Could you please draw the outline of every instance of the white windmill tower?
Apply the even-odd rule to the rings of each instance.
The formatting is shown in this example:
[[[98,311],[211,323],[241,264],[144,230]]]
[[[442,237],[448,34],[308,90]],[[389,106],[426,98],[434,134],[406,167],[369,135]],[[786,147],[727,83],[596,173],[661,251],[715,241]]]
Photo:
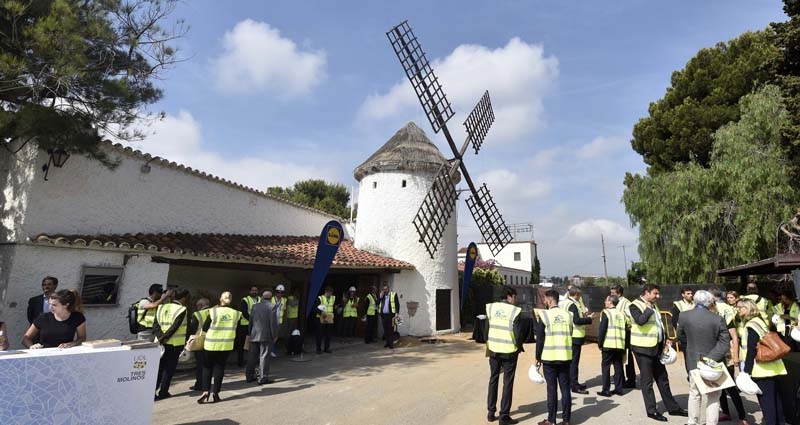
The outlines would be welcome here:
[[[458,331],[459,325],[457,268],[457,244],[456,221],[454,211],[450,211],[453,217],[445,226],[436,256],[432,257],[420,244],[420,238],[413,222],[423,201],[431,188],[435,177],[443,166],[449,166],[449,162],[418,126],[410,122],[400,130],[353,172],[360,184],[358,195],[358,214],[354,247],[411,263],[416,270],[391,275],[387,280],[391,288],[404,296],[400,301],[401,313],[406,320],[400,327],[400,333],[422,336],[434,334],[437,328],[443,331]],[[407,304],[417,302],[418,306],[412,318],[408,316]],[[439,323],[437,324],[437,305],[446,311],[439,311]],[[460,178],[456,172],[455,183]]]

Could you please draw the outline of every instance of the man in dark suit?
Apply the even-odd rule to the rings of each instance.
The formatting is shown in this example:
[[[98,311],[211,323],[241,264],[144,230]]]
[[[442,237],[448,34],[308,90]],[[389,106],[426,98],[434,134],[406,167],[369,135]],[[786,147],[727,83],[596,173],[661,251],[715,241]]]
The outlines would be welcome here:
[[[380,295],[379,310],[381,315],[381,319],[383,327],[384,336],[386,340],[384,347],[387,348],[393,349],[394,335],[393,319],[399,314],[399,302],[396,292],[390,291],[388,285],[384,284]]]
[[[272,383],[273,381],[268,379],[269,365],[271,357],[270,352],[274,349],[274,345],[279,335],[279,329],[277,321],[276,306],[273,302],[273,295],[271,291],[265,291],[262,295],[261,302],[254,304],[250,313],[249,332],[250,340],[249,357],[246,370],[246,381],[251,382],[255,381],[255,371],[256,363],[258,363],[260,378],[258,382],[259,385]]]
[[[27,318],[30,325],[40,315],[44,313],[50,312],[49,297],[56,289],[58,285],[58,279],[54,277],[48,276],[43,279],[41,284],[43,295],[38,295],[30,298],[28,302],[27,313]]]
[[[673,416],[688,416],[688,412],[679,406],[672,393],[669,384],[669,378],[665,365],[659,361],[659,357],[664,350],[665,346],[671,346],[672,342],[666,338],[666,331],[656,304],[660,296],[660,289],[658,285],[648,283],[644,285],[641,296],[633,301],[629,309],[632,321],[631,336],[631,349],[634,353],[640,370],[640,380],[642,394],[648,417],[657,421],[668,422],[667,418],[658,411],[653,386],[654,380],[658,388],[667,411]]]
[[[724,319],[716,313],[708,310],[714,308],[715,299],[709,291],[699,290],[694,295],[695,308],[681,313],[678,323],[678,339],[686,341],[685,351],[687,373],[697,368],[697,362],[706,357],[718,362],[723,362],[730,348],[730,336]],[[689,398],[688,403],[689,425],[699,424],[702,399],[694,376],[689,374]],[[707,395],[706,425],[717,425],[719,418],[719,400],[721,391],[711,391]]]

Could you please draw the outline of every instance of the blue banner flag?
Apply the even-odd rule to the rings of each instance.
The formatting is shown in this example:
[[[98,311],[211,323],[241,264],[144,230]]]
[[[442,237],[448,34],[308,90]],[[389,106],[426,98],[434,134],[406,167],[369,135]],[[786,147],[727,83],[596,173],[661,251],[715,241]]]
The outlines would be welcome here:
[[[316,298],[320,290],[334,258],[344,236],[344,233],[341,225],[338,221],[332,220],[327,223],[322,230],[318,244],[314,266],[312,272],[309,289],[306,316],[310,315]]]
[[[468,289],[470,284],[475,263],[477,259],[478,255],[478,250],[476,244],[473,242],[469,244],[467,249],[467,253],[464,267],[461,300],[461,308],[463,308],[464,303],[467,297]]]

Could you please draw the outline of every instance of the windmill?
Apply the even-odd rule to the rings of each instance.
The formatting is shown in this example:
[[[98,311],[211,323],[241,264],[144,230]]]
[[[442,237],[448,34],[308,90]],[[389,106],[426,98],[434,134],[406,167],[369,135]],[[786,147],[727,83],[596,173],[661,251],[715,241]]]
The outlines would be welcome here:
[[[459,151],[445,123],[455,114],[419,43],[406,20],[386,33],[393,48],[406,74],[435,133],[442,131],[454,155],[449,165],[443,165],[435,175],[432,186],[426,195],[413,221],[419,237],[429,254],[433,258],[452,213],[457,196],[453,177],[459,169],[469,187],[471,195],[466,202],[484,240],[488,245],[493,255],[497,254],[513,239],[485,183],[478,189],[474,186],[463,160],[463,155],[471,143],[476,155],[477,154],[494,120],[494,116],[488,90],[483,95],[464,123],[468,135]]]

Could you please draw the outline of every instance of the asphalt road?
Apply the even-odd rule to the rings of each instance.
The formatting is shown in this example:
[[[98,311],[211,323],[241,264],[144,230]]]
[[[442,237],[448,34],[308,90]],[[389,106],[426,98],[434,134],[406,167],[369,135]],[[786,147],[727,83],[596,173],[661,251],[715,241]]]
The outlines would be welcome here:
[[[486,398],[489,369],[483,345],[469,340],[467,333],[440,337],[447,342],[434,344],[422,343],[415,338],[404,338],[400,348],[391,351],[378,344],[366,345],[357,340],[334,343],[334,354],[308,355],[309,361],[296,363],[285,356],[273,360],[270,378],[276,380],[273,384],[261,386],[245,383],[243,370],[229,366],[220,395],[222,402],[198,406],[195,401],[201,393],[188,390],[193,383],[193,374],[179,373],[171,388],[172,398],[156,402],[153,414],[153,424],[338,424],[349,425],[374,424],[486,424]],[[621,397],[605,398],[595,395],[600,389],[600,356],[596,344],[587,344],[583,349],[580,378],[589,385],[589,395],[573,395],[573,424],[598,424],[659,423],[646,417],[640,390],[633,390]],[[527,371],[532,362],[535,344],[528,344],[520,358],[515,384],[512,414],[522,424],[536,424],[546,418],[546,390],[544,385],[533,384],[527,377]],[[685,408],[688,390],[682,358],[669,367],[672,392]],[[755,396],[746,396],[745,406],[752,424],[760,422],[761,416]],[[670,424],[685,424],[687,418],[667,416]]]

